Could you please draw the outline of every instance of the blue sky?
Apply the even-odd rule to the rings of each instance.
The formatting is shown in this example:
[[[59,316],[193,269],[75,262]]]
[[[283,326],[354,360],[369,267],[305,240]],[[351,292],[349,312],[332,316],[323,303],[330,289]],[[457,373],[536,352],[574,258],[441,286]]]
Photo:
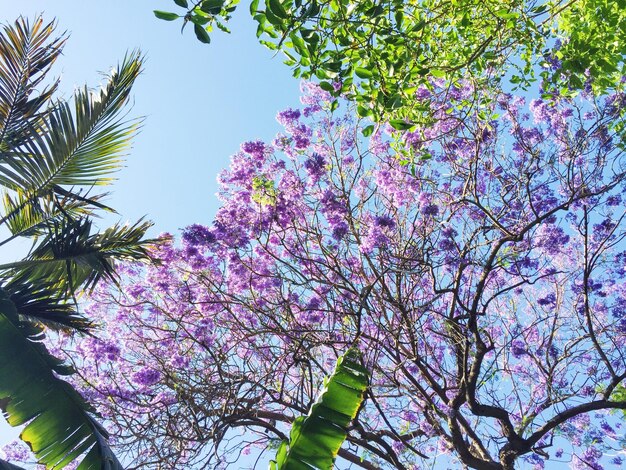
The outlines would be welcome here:
[[[47,19],[58,18],[58,32],[66,30],[71,34],[62,57],[57,61],[54,74],[61,77],[61,90],[68,98],[75,87],[87,83],[95,87],[101,80],[100,72],[110,70],[128,51],[139,47],[146,55],[145,71],[134,88],[134,105],[130,116],[145,116],[145,121],[124,170],[120,172],[110,204],[126,218],[135,219],[147,214],[155,223],[157,231],[173,231],[195,222],[209,222],[216,208],[216,175],[243,141],[258,138],[269,139],[279,129],[275,119],[277,111],[299,104],[299,84],[278,56],[257,43],[256,29],[244,3],[235,15],[230,36],[218,30],[212,34],[212,43],[205,46],[196,40],[191,28],[180,34],[181,22],[164,22],[153,17],[152,9],[183,11],[170,0],[109,0],[105,2],[65,0],[30,0],[23,2],[0,0],[2,22],[11,21],[21,14],[30,18],[40,13]]]
[[[11,22],[21,15],[31,19],[42,13],[45,19],[58,19],[58,32],[67,31],[70,35],[62,57],[58,60],[52,75],[60,76],[62,96],[70,98],[74,88],[86,83],[95,88],[101,81],[101,75],[122,59],[126,51],[139,48],[147,55],[145,70],[134,89],[134,106],[129,116],[145,116],[145,121],[123,170],[119,172],[108,203],[118,211],[123,220],[135,220],[145,215],[156,223],[152,235],[167,231],[172,233],[192,223],[209,224],[219,204],[215,197],[217,172],[228,165],[229,158],[244,140],[271,139],[279,129],[274,117],[279,110],[299,106],[299,83],[277,56],[257,43],[256,28],[247,11],[247,3],[242,3],[231,24],[232,35],[214,31],[210,45],[199,44],[191,29],[180,35],[180,22],[158,21],[152,14],[153,9],[178,11],[172,0],[82,0],[31,0],[20,2],[0,0],[0,17],[3,24]],[[17,435],[0,419],[0,447]]]

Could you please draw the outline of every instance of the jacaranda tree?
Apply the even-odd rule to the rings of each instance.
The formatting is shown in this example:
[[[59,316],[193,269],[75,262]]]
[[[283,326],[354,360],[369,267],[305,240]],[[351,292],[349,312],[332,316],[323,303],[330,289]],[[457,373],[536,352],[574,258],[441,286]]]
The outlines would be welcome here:
[[[30,21],[20,18],[14,24],[3,27],[0,33],[0,184],[2,191],[0,215],[4,264],[0,264],[0,406],[10,425],[25,425],[20,437],[31,447],[37,461],[49,468],[62,468],[82,455],[81,470],[122,468],[107,444],[108,434],[96,419],[95,411],[68,382],[60,378],[74,373],[70,366],[50,353],[42,341],[49,330],[89,332],[93,324],[77,311],[76,296],[84,289],[93,288],[101,278],[114,279],[115,261],[147,259],[147,243],[144,234],[150,224],[141,221],[131,226],[116,225],[98,233],[92,226],[92,216],[98,211],[113,211],[101,202],[104,194],[96,189],[111,182],[113,172],[118,169],[138,124],[136,120],[125,121],[125,110],[131,88],[141,69],[141,57],[136,53],[130,54],[110,75],[99,91],[77,89],[72,103],[54,98],[58,80],[46,81],[50,69],[62,51],[66,37],[54,37],[54,23],[46,23],[40,18]],[[5,262],[20,252],[13,242],[18,239],[32,241],[32,247],[23,259]],[[1,459],[0,468],[14,468]]]
[[[99,289],[88,312],[105,326],[101,337],[61,338],[54,351],[77,359],[83,379],[76,384],[104,416],[120,450],[140,468],[242,467],[242,454],[268,452],[272,458],[295,418],[307,413],[338,358],[351,346],[358,348],[371,378],[363,403],[348,428],[338,464],[364,468],[442,468],[509,469],[565,462],[581,469],[623,464],[626,362],[626,225],[623,200],[626,189],[626,156],[620,127],[626,97],[620,93],[600,98],[587,91],[575,98],[553,94],[529,101],[504,93],[491,97],[491,108],[458,108],[445,99],[486,101],[481,94],[490,92],[467,81],[452,85],[436,80],[415,91],[418,103],[429,103],[436,123],[396,135],[390,126],[374,127],[353,118],[352,109],[315,85],[305,85],[302,110],[291,109],[277,115],[286,130],[271,143],[246,142],[219,177],[222,205],[212,223],[187,227],[180,246],[172,242],[157,249],[161,267],[124,266],[123,286]]]

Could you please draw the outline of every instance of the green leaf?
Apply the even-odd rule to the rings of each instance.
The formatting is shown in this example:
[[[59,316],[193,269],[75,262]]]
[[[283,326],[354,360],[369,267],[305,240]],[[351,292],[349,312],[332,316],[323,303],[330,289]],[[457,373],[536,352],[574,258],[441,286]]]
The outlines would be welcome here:
[[[413,32],[417,32],[422,30],[426,26],[426,22],[425,20],[421,20],[414,24],[411,30]]]
[[[369,70],[365,68],[359,67],[355,67],[354,71],[356,75],[360,78],[364,79],[368,79],[372,77],[373,73]]]
[[[361,364],[359,354],[356,350],[350,349],[345,355],[339,358],[333,375],[328,378],[318,399],[312,406],[307,416],[297,418],[292,425],[289,442],[283,442],[279,448],[274,461],[270,463],[270,469],[281,470],[299,470],[309,469],[328,470],[332,469],[334,460],[347,435],[346,428],[355,416],[363,401],[365,392],[368,386],[369,374]]]
[[[307,9],[303,14],[303,17],[307,18],[311,18],[314,17],[320,13],[321,9],[321,8],[317,0],[312,0],[309,2],[309,6]]]
[[[68,332],[78,331],[85,332],[92,328],[92,323],[76,313],[73,303],[67,299],[54,288],[54,282],[44,280],[34,281],[24,278],[14,277],[4,284],[3,288],[19,312],[24,321],[47,327],[56,330],[62,330]]]
[[[219,14],[223,7],[225,0],[204,0],[200,5],[200,9],[204,12],[214,15]]]
[[[12,234],[3,243],[19,236],[33,237],[33,246],[26,259],[0,266],[0,404],[10,424],[25,426],[21,436],[30,446],[40,462],[48,468],[60,469],[81,455],[87,454],[78,468],[82,470],[121,470],[121,466],[108,447],[105,430],[92,418],[93,410],[72,387],[58,376],[71,374],[73,369],[50,354],[42,342],[45,328],[86,331],[92,324],[76,313],[72,296],[79,287],[90,287],[103,277],[115,279],[114,264],[117,259],[148,258],[147,240],[142,240],[148,225],[140,222],[132,227],[115,226],[102,233],[92,233],[90,217],[97,208],[113,212],[99,201],[103,194],[92,194],[95,186],[108,184],[119,167],[139,122],[127,119],[125,110],[132,84],[141,71],[141,54],[133,51],[112,73],[99,91],[83,88],[75,93],[73,103],[50,100],[57,82],[46,88],[41,82],[61,50],[64,38],[49,40],[55,24],[46,24],[39,18],[32,22],[22,19],[4,27],[0,37],[0,150],[3,160],[0,170],[0,182],[7,190],[3,195],[3,219]],[[0,469],[8,469],[6,462],[0,460]]]
[[[369,125],[362,129],[362,134],[364,137],[368,137],[371,136],[375,128],[375,126],[373,125]]]
[[[3,214],[6,219],[6,224],[12,234],[11,238],[22,237],[31,237],[36,238],[45,235],[51,225],[65,218],[79,219],[92,214],[94,208],[99,208],[111,212],[115,212],[98,201],[105,195],[97,195],[87,198],[74,194],[59,187],[54,188],[55,195],[44,195],[40,197],[33,195],[28,195],[18,189],[12,197],[6,192],[4,200]],[[61,200],[57,197],[61,195]]]
[[[159,19],[167,21],[172,21],[177,19],[181,17],[178,14],[174,13],[157,10],[154,10],[154,15]]]
[[[290,38],[293,44],[294,48],[297,52],[299,54],[304,58],[308,57],[309,55],[309,51],[303,39],[297,34],[293,32],[290,36]]]
[[[188,8],[188,1],[186,0],[174,0],[175,4],[179,6],[184,8]]]
[[[397,109],[401,107],[402,107],[403,101],[402,103],[402,98],[398,95],[397,94],[388,98],[385,103],[385,108],[389,110]]]
[[[0,70],[0,129],[0,149],[4,161],[10,158],[6,151],[10,148],[18,148],[24,143],[29,141],[33,134],[39,131],[42,119],[46,117],[53,108],[52,97],[58,86],[58,80],[47,86],[42,85],[46,75],[61,53],[65,41],[64,37],[52,38],[54,23],[44,23],[40,17],[31,23],[21,17],[12,25],[4,26],[4,36],[12,39],[0,41],[0,57],[2,58]],[[32,47],[24,47],[28,43]]]
[[[334,89],[333,85],[329,82],[325,81],[323,81],[319,83],[319,85],[321,89],[330,93],[334,93]]]
[[[281,19],[287,19],[289,16],[287,12],[284,8],[280,1],[281,0],[267,0],[266,7],[270,10],[272,14]]]
[[[394,129],[399,130],[406,130],[411,129],[414,125],[414,123],[411,123],[401,119],[390,119],[389,123]]]
[[[200,26],[204,26],[210,22],[211,20],[205,16],[200,15],[195,12],[193,12],[189,17],[189,19],[192,23]]]
[[[268,8],[264,13],[264,15],[257,15],[260,16],[264,16],[268,23],[272,25],[277,26],[281,29],[282,29],[282,20],[277,16]]]
[[[372,109],[361,105],[358,105],[357,108],[357,115],[360,117],[366,117],[372,115],[373,113]]]
[[[13,426],[26,425],[20,437],[28,443],[39,462],[49,468],[62,468],[89,450],[86,460],[78,468],[82,470],[123,470],[122,466],[111,452],[106,442],[107,433],[92,417],[93,410],[73,388],[70,384],[56,377],[54,373],[67,374],[67,368],[60,360],[50,355],[41,341],[43,335],[40,329],[19,320],[17,308],[4,290],[0,289],[0,381],[0,404],[9,423]]]
[[[203,43],[208,44],[210,43],[210,38],[208,32],[201,26],[197,24],[194,24],[194,32],[198,40]]]
[[[87,289],[92,288],[102,277],[116,282],[114,261],[119,259],[136,260],[148,260],[147,248],[156,240],[143,240],[146,231],[152,224],[140,221],[131,226],[115,225],[100,233],[92,233],[90,219],[74,220],[63,219],[52,227],[46,237],[34,248],[26,259],[0,265],[0,271],[6,271],[22,281],[39,282],[46,280],[52,283],[57,292],[71,294],[81,286]]]

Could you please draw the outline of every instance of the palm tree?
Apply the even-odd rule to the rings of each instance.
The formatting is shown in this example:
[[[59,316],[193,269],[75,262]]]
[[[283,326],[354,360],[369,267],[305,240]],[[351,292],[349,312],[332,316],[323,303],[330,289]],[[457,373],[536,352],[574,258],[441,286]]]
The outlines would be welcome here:
[[[96,420],[95,412],[73,387],[60,377],[73,373],[72,368],[50,354],[42,341],[48,329],[88,332],[94,325],[77,311],[76,294],[93,287],[102,278],[115,279],[115,259],[148,260],[146,231],[150,224],[141,220],[132,226],[116,225],[101,232],[94,231],[91,218],[98,212],[113,210],[101,202],[104,195],[95,189],[112,182],[111,173],[117,170],[139,124],[137,120],[125,120],[124,110],[133,84],[141,69],[141,55],[136,52],[128,55],[97,93],[84,88],[75,92],[72,104],[53,98],[59,81],[46,84],[47,73],[62,51],[66,38],[53,36],[55,25],[39,18],[32,22],[22,18],[0,30],[0,185],[2,192],[0,220],[0,246],[12,247],[11,242],[22,237],[32,241],[32,249],[23,259],[0,265],[0,405],[9,423],[14,426],[26,424],[20,437],[30,446],[39,462],[49,468],[59,469],[85,454],[79,469],[122,469],[107,443],[107,433]],[[0,468],[16,468],[6,462],[0,461]]]

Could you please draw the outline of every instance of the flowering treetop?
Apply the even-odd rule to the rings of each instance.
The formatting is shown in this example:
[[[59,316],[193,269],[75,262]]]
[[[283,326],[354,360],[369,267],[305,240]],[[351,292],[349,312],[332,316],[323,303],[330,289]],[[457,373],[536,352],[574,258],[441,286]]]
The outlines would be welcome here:
[[[620,93],[603,99],[587,95],[573,99],[552,96],[526,104],[522,98],[501,93],[487,109],[460,110],[447,104],[446,94],[469,100],[483,92],[467,82],[453,88],[437,82],[416,92],[419,99],[429,100],[436,123],[398,136],[386,125],[361,133],[366,124],[338,111],[332,95],[311,84],[304,84],[303,109],[282,111],[277,117],[285,130],[271,143],[247,141],[233,157],[230,167],[219,175],[221,207],[211,225],[192,225],[183,232],[181,246],[170,243],[158,249],[161,265],[145,268],[127,265],[122,289],[99,290],[89,311],[104,326],[99,338],[62,339],[57,346],[79,361],[83,392],[105,417],[117,443],[140,466],[228,466],[253,449],[260,452],[285,437],[290,422],[308,409],[337,358],[351,346],[359,347],[372,378],[363,407],[351,425],[340,458],[362,468],[416,468],[438,462],[480,469],[511,469],[521,460],[542,469],[545,462],[569,462],[575,469],[622,463],[626,360],[623,355],[626,339],[626,251],[623,200],[626,172],[622,138],[615,130],[625,99]]]

